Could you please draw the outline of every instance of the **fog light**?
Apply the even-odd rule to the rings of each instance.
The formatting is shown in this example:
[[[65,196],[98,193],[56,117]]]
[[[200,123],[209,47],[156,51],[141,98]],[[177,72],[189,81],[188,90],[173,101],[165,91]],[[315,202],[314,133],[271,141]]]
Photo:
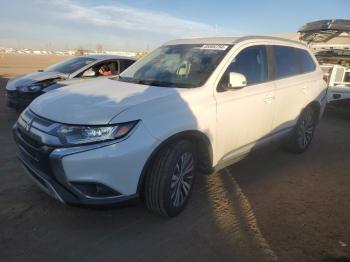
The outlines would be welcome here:
[[[71,184],[82,193],[87,196],[90,197],[113,197],[121,195],[120,193],[104,185],[99,183],[89,182],[72,182]]]

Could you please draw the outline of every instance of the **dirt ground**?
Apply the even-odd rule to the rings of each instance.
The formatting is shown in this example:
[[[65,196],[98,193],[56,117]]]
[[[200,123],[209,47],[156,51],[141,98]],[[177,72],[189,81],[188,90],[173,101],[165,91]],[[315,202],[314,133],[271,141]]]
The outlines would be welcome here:
[[[46,55],[38,55],[12,54],[8,54],[0,53],[0,76],[4,78],[12,78],[12,77],[35,71],[39,69],[43,69],[54,64],[67,59],[71,58],[71,56]]]
[[[121,209],[97,210],[76,208],[65,206],[52,199],[35,186],[19,165],[16,159],[15,147],[11,134],[11,128],[17,117],[16,113],[5,107],[5,94],[4,90],[7,79],[19,74],[45,67],[66,57],[23,56],[5,57],[0,55],[0,238],[0,261],[276,261],[350,261],[350,114],[341,114],[328,111],[319,125],[313,143],[308,151],[300,155],[289,154],[275,147],[263,150],[232,166],[212,175],[198,177],[189,205],[182,214],[173,219],[163,219],[148,212],[141,203]]]

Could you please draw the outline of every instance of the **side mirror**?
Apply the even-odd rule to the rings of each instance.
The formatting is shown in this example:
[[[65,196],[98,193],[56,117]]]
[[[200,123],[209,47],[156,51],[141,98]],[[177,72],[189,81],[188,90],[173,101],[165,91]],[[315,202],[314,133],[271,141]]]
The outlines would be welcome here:
[[[228,90],[231,90],[240,89],[246,86],[247,86],[247,82],[246,77],[242,74],[234,72],[230,72],[229,75],[229,83],[227,87]]]
[[[92,77],[96,76],[96,72],[91,69],[86,70],[83,74],[82,77]]]

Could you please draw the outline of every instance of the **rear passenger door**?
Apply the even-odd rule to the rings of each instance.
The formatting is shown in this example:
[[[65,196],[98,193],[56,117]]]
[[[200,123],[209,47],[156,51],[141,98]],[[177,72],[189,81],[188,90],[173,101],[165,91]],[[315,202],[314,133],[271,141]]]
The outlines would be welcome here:
[[[243,153],[242,151],[248,151],[255,146],[258,141],[267,137],[271,130],[272,120],[274,113],[274,84],[269,81],[269,77],[268,58],[266,46],[262,45],[257,45],[242,48],[232,61],[226,70],[220,81],[216,95],[217,103],[217,149],[224,157],[223,161],[229,160]],[[237,90],[225,90],[225,87],[228,83],[228,76],[230,72],[242,73],[247,78],[247,86]]]
[[[305,106],[308,99],[309,86],[310,84],[308,75],[303,75],[300,58],[299,57],[298,49],[287,46],[273,46],[275,73],[275,83],[276,109],[273,124],[273,133],[287,131],[294,126],[299,116],[301,111]]]

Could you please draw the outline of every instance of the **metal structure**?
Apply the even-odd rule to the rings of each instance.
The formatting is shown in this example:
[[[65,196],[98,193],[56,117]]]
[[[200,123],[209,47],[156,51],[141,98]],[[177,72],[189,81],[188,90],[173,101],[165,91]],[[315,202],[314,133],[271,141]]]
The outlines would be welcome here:
[[[343,33],[350,33],[350,20],[340,19],[334,19],[332,20],[323,20],[315,21],[307,23],[301,27],[298,31],[300,35],[300,40],[307,42],[309,45],[312,41],[314,43],[326,42],[333,38],[338,36]]]

